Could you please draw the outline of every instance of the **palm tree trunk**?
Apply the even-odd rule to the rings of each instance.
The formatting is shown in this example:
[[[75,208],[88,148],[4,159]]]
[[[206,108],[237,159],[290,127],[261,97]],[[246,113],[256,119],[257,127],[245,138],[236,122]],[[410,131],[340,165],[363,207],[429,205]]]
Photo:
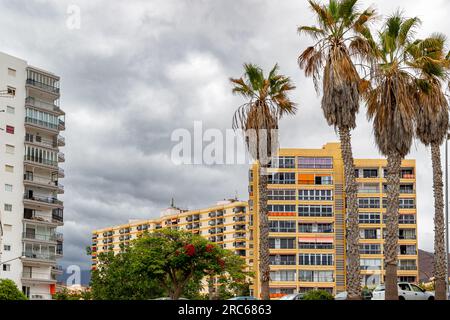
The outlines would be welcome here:
[[[208,276],[208,299],[211,300],[215,300],[214,293],[214,277],[212,276]]]
[[[267,195],[267,185],[268,181],[267,174],[267,165],[259,165],[259,179],[258,183],[259,195],[259,270],[260,276],[261,298],[264,300],[270,300],[269,286],[270,276],[270,267],[269,244],[269,222],[268,218]]]
[[[443,184],[441,161],[440,156],[440,146],[436,143],[432,143],[431,148],[433,172],[433,185],[435,205],[435,213],[434,222],[435,228],[434,251],[435,249],[434,258],[434,269],[433,273],[435,280],[435,300],[446,300],[446,284],[447,270],[445,252],[445,228],[444,215]]]
[[[399,195],[401,168],[401,156],[396,152],[392,152],[388,154],[387,163],[387,198],[386,221],[386,235],[384,247],[385,273],[385,300],[398,300],[397,260],[398,250],[398,235],[399,237],[398,224]]]
[[[351,138],[350,129],[347,127],[340,127],[339,132],[341,144],[341,151],[344,164],[345,188],[347,215],[346,220],[347,234],[346,238],[347,246],[347,265],[346,272],[348,299],[351,300],[361,300],[361,281],[360,266],[359,243],[359,221],[357,195],[357,186],[355,178],[355,170],[351,144]]]

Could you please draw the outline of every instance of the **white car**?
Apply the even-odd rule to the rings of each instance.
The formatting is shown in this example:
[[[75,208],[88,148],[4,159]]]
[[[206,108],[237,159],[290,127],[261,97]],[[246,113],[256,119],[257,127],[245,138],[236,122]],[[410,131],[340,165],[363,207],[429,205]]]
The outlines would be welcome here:
[[[303,293],[296,293],[292,294],[286,295],[280,298],[279,300],[302,300],[305,294]]]
[[[434,294],[426,291],[420,288],[419,286],[405,282],[398,283],[398,288],[399,300],[434,300]],[[373,292],[372,300],[385,300],[385,285],[378,285]]]

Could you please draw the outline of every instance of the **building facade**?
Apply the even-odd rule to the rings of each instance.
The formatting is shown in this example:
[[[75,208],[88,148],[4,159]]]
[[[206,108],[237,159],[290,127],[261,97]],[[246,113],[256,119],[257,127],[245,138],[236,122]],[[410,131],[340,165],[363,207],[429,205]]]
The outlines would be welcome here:
[[[57,265],[57,259],[63,256],[63,235],[56,230],[63,225],[63,202],[58,199],[58,195],[64,192],[60,179],[64,177],[64,172],[59,166],[66,159],[60,149],[66,143],[60,132],[65,130],[65,113],[59,108],[59,77],[49,72],[28,65],[25,61],[0,52],[0,89],[12,94],[8,97],[0,97],[0,156],[0,218],[2,230],[0,253],[0,278],[12,279],[30,299],[50,299],[55,290],[56,276],[63,272]]]
[[[271,267],[271,296],[275,297],[294,292],[303,292],[314,288],[326,290],[334,294],[345,291],[345,260],[345,196],[343,163],[339,143],[328,143],[321,149],[281,149],[268,170],[268,196],[270,231],[269,235]],[[373,287],[382,282],[384,273],[383,253],[384,215],[386,211],[386,160],[362,159],[355,159],[358,193],[360,232],[360,261],[363,286]],[[417,214],[416,209],[416,169],[414,160],[404,160],[402,164],[399,219],[399,281],[418,282]],[[249,206],[250,214],[255,214],[258,210],[258,168],[255,164],[250,171],[249,196]],[[255,215],[253,228],[254,248],[258,247],[259,222]],[[258,269],[255,263],[255,291],[259,292]],[[258,253],[255,249],[254,261],[258,261]]]
[[[268,170],[268,201],[270,230],[269,237],[271,272],[270,292],[272,298],[278,298],[286,294],[314,289],[322,289],[335,294],[346,290],[346,266],[344,169],[339,143],[329,143],[320,149],[281,149]],[[251,294],[260,295],[258,256],[259,241],[258,196],[258,167],[255,163],[249,171],[249,201],[224,203],[214,207],[195,211],[184,211],[177,208],[170,208],[163,212],[160,218],[142,221],[132,221],[127,224],[94,231],[92,237],[92,264],[95,269],[98,253],[110,250],[120,253],[120,244],[128,245],[130,241],[146,230],[150,231],[165,227],[191,231],[211,240],[245,258],[248,265],[255,275]],[[355,159],[358,192],[362,286],[372,287],[383,282],[384,269],[383,258],[383,244],[386,182],[385,175],[386,160],[364,159]],[[399,269],[398,274],[401,281],[418,282],[417,218],[416,205],[416,169],[414,160],[403,160],[400,192]]]
[[[251,250],[249,227],[252,223],[251,219],[248,213],[247,202],[232,200],[219,201],[215,206],[198,210],[184,210],[173,206],[161,212],[160,218],[145,220],[132,220],[125,224],[93,231],[92,236],[92,267],[95,268],[97,263],[97,254],[110,251],[117,253],[121,251],[121,245],[129,245],[131,240],[137,239],[137,237],[145,232],[151,232],[163,228],[171,228],[177,230],[185,230],[204,237],[225,249],[233,250],[236,254],[246,258]]]

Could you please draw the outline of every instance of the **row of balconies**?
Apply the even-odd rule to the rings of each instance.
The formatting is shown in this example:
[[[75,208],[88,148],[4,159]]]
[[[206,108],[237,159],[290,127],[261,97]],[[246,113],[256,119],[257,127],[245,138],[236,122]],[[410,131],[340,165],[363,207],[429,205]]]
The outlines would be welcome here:
[[[32,209],[25,208],[24,211],[24,219],[42,222],[53,223],[62,224],[64,220],[63,219],[63,209],[59,208],[57,209],[53,209],[51,215]]]

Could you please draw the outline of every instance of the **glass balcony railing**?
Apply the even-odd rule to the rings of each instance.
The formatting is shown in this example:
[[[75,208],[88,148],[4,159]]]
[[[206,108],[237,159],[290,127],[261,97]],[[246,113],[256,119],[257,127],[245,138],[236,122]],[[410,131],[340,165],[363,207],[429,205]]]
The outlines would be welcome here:
[[[58,162],[40,157],[39,157],[32,155],[25,155],[24,158],[25,161],[29,161],[34,162],[40,164],[56,167],[58,166]]]
[[[40,100],[34,97],[27,97],[25,101],[28,105],[42,109],[43,109],[55,112],[62,112],[62,111],[59,106],[58,106],[53,103]]]
[[[59,125],[38,119],[30,117],[25,117],[25,122],[28,123],[53,130],[59,130]]]
[[[27,79],[26,82],[27,85],[31,85],[39,88],[45,91],[55,94],[59,94],[60,90],[59,88],[43,83],[32,79]]]
[[[25,200],[29,200],[36,201],[44,203],[61,205],[64,203],[56,198],[36,195],[31,195],[27,193],[23,195]]]
[[[33,232],[23,232],[24,233],[22,235],[23,239],[34,240],[43,241],[56,242],[57,240],[57,235],[55,234],[41,234]]]
[[[56,260],[56,256],[54,253],[44,252],[37,252],[29,251],[25,251],[22,253],[22,257],[23,256],[30,259],[34,259],[45,260],[54,261]]]

